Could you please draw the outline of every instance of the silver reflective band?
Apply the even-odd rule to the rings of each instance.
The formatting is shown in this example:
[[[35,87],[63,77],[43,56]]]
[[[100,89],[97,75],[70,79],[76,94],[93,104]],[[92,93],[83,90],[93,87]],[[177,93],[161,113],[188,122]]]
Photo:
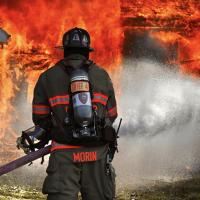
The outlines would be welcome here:
[[[80,80],[84,80],[88,81],[89,80],[87,76],[78,76],[71,78],[71,82]]]

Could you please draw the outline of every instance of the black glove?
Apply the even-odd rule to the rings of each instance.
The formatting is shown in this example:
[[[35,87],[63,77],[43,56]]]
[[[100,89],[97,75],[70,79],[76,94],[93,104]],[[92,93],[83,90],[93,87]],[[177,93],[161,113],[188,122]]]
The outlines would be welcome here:
[[[31,151],[27,144],[25,144],[22,138],[23,137],[18,137],[16,141],[17,145],[18,150],[19,149],[22,149],[23,150],[25,154],[27,154]]]
[[[107,142],[111,143],[115,141],[116,141],[117,138],[115,129],[111,126],[105,126],[103,130],[103,140]]]
[[[110,161],[111,163],[113,159],[116,151],[118,151],[116,145],[116,141],[109,143],[109,151],[108,152]]]
[[[22,131],[22,133],[21,137],[17,138],[17,148],[20,149],[20,148],[23,149],[26,154],[32,151],[35,151],[35,149],[39,149],[44,147],[49,141],[48,134],[45,130],[38,126],[34,126],[24,131]]]
[[[109,148],[108,152],[109,158],[109,162],[111,162],[113,160],[115,153],[117,150],[117,135],[115,130],[112,126],[108,126],[108,125],[104,127],[103,132],[103,140],[108,143],[109,143]]]

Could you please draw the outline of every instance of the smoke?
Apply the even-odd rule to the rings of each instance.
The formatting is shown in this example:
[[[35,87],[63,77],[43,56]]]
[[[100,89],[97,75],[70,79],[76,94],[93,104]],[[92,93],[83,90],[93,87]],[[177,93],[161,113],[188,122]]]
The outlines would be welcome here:
[[[20,92],[16,95],[14,103],[15,111],[11,128],[14,130],[13,134],[9,133],[9,140],[2,140],[2,147],[6,146],[0,150],[1,154],[0,155],[0,166],[12,161],[17,158],[24,156],[24,153],[22,149],[18,150],[16,146],[16,138],[21,136],[21,131],[29,128],[33,126],[32,117],[32,112],[31,103],[27,101],[27,92],[26,94],[27,87],[26,83],[22,83],[20,88]],[[0,184],[16,185],[21,186],[32,186],[36,188],[41,188],[43,182],[46,174],[45,170],[46,170],[48,162],[48,157],[50,156],[45,156],[45,160],[43,165],[41,165],[41,159],[39,159],[17,169],[7,174],[0,177]]]
[[[187,178],[193,176],[199,170],[200,162],[199,154],[200,152],[200,100],[200,80],[183,75],[176,71],[171,69],[167,66],[145,60],[147,61],[131,61],[123,67],[123,74],[121,82],[121,93],[118,105],[120,111],[120,115],[123,119],[120,131],[119,148],[119,154],[116,155],[113,163],[116,169],[117,177],[117,186],[122,187],[129,185],[145,184],[155,180],[173,181],[182,178]],[[0,179],[1,181],[12,184],[25,185],[32,185],[40,188],[45,177],[45,170],[49,159],[46,157],[44,165],[39,164],[40,161],[34,162],[32,166],[26,166],[16,170]],[[23,108],[23,97],[19,97],[17,107],[28,115],[30,115],[30,107]]]
[[[170,69],[170,67],[147,60],[139,61],[131,61],[125,65],[122,78],[122,86],[119,106],[123,120],[120,135],[119,145],[120,153],[116,155],[114,163],[118,176],[119,186],[132,185],[151,180],[163,179],[164,180],[173,180],[190,177],[199,170],[200,164],[200,157],[199,159],[200,148],[200,81],[191,77],[186,76],[175,70]]]

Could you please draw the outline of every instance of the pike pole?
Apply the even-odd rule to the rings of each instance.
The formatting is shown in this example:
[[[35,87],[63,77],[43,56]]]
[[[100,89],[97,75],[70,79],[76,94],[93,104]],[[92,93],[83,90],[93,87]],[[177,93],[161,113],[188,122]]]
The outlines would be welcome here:
[[[50,153],[51,145],[49,145],[45,147],[36,151],[31,152],[26,155],[15,160],[9,163],[2,166],[0,166],[0,176],[1,176],[10,172],[22,166],[32,162],[33,161],[46,155]]]

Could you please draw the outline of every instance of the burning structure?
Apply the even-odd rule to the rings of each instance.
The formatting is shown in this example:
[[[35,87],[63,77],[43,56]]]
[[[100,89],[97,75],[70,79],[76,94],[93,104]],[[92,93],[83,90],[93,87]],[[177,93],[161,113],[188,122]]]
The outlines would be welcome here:
[[[99,63],[106,67],[110,70],[115,67],[118,71],[121,61],[121,53],[120,53],[122,41],[122,31],[120,23],[120,6],[118,1],[110,1],[103,5],[101,1],[96,0],[92,2],[88,1],[83,2],[79,1],[74,2],[57,0],[52,2],[46,0],[42,1],[36,0],[33,5],[24,0],[17,1],[9,1],[0,1],[0,25],[12,34],[12,39],[8,46],[0,51],[0,82],[3,87],[0,93],[1,98],[0,102],[2,107],[0,114],[1,123],[0,126],[0,143],[2,155],[6,152],[16,152],[15,141],[20,134],[20,129],[26,129],[31,120],[31,108],[30,103],[32,98],[33,88],[40,73],[51,66],[61,58],[63,57],[63,52],[54,47],[60,45],[63,33],[70,28],[75,26],[85,28],[90,32],[92,40],[92,45],[96,50],[93,54],[93,58]],[[101,12],[101,17],[97,17],[97,12]],[[13,159],[9,155],[8,159]],[[48,13],[48,21],[46,19]],[[28,109],[25,105],[29,105]],[[111,6],[113,10],[110,10]]]
[[[125,33],[124,50],[125,55],[132,55],[137,58],[140,57],[148,57],[167,62],[170,64],[174,63],[180,65],[180,69],[182,72],[191,73],[198,76],[199,74],[199,66],[200,62],[199,58],[200,48],[195,44],[199,41],[200,35],[199,29],[200,23],[200,3],[197,1],[183,1],[179,0],[175,2],[171,1],[164,1],[154,0],[150,2],[142,1],[131,1],[122,0],[121,5],[122,25]]]
[[[123,58],[129,57],[136,58],[146,58],[155,59],[161,62],[179,65],[181,72],[199,76],[200,52],[200,46],[197,45],[200,40],[200,2],[193,0],[184,1],[180,0],[175,1],[169,0],[165,1],[155,0],[148,2],[144,0],[111,0],[104,3],[98,0],[90,1],[76,1],[76,2],[56,0],[52,2],[46,0],[42,1],[37,0],[31,4],[27,1],[23,0],[17,1],[12,0],[10,1],[1,1],[0,6],[0,25],[12,34],[12,39],[7,47],[0,50],[0,82],[2,86],[0,93],[1,98],[0,103],[2,107],[0,114],[1,123],[0,126],[0,145],[8,150],[16,148],[13,145],[22,125],[16,126],[24,121],[28,123],[24,105],[20,107],[18,104],[23,101],[27,104],[26,99],[30,104],[32,96],[32,92],[35,82],[42,71],[48,68],[59,59],[62,57],[62,51],[57,50],[53,47],[59,46],[61,42],[62,34],[69,28],[77,26],[85,28],[91,33],[93,45],[96,50],[92,56],[98,63],[104,66],[110,71],[118,71],[115,84],[118,84]],[[31,111],[30,106],[27,110]]]

